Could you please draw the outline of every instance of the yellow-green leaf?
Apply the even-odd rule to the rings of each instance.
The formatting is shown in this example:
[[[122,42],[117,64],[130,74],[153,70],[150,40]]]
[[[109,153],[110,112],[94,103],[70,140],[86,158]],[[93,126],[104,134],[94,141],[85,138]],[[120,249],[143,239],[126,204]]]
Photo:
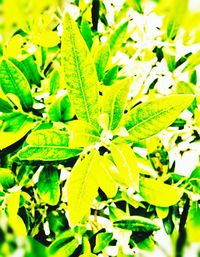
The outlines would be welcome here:
[[[102,188],[107,195],[111,197],[115,195],[117,188],[116,184],[109,173],[109,170],[107,170],[107,164],[103,163],[103,159],[99,155],[98,151],[92,150],[83,160],[79,160],[73,168],[69,179],[67,183],[68,208],[69,214],[69,220],[72,225],[76,225],[82,221],[84,217],[88,215],[93,201],[98,194],[98,187]]]
[[[154,135],[166,128],[175,121],[175,120],[180,114],[183,110],[190,106],[190,105],[194,99],[194,95],[172,95],[170,96],[162,97],[156,100],[149,101],[138,105],[125,115],[125,119],[124,124],[130,136],[126,138],[134,141],[137,141],[145,139]]]
[[[109,117],[109,125],[108,129],[110,130],[114,130],[118,125],[122,117],[125,108],[125,104],[128,96],[130,85],[132,81],[132,78],[128,78],[118,82],[114,85],[110,87],[105,91],[105,95],[103,99],[103,108],[102,113],[108,113]]]
[[[183,190],[173,185],[169,185],[164,183],[161,181],[150,178],[146,178],[142,177],[140,181],[140,194],[144,199],[144,200],[150,204],[161,207],[168,207],[177,203],[180,199],[183,194]]]
[[[72,147],[85,147],[94,144],[99,141],[100,143],[100,136],[98,132],[95,128],[95,127],[91,125],[91,124],[81,120],[75,120],[68,123],[68,128],[70,132],[69,146]]]
[[[64,160],[73,157],[77,155],[81,152],[81,150],[76,148],[69,148],[68,146],[69,136],[68,132],[61,131],[52,129],[46,129],[42,130],[43,129],[32,132],[27,139],[27,142],[29,145],[23,148],[18,152],[18,156],[20,159],[27,160],[34,160],[49,161]]]
[[[61,50],[62,62],[65,78],[68,88],[70,101],[75,109],[76,114],[78,118],[86,121],[94,125],[98,125],[97,121],[98,115],[98,80],[96,72],[94,63],[92,57],[84,40],[76,24],[70,15],[67,12],[64,17],[62,43]]]
[[[120,145],[111,144],[110,149],[111,149],[111,153],[115,163],[119,171],[119,177],[121,184],[126,186],[128,187],[132,187],[136,190],[138,191],[139,187],[139,174],[136,157],[131,147],[127,144],[118,144]]]

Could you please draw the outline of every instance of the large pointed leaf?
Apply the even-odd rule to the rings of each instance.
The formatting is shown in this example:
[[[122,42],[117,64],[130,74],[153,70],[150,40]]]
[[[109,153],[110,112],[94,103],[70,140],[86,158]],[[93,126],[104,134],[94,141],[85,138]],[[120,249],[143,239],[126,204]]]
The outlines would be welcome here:
[[[53,206],[57,204],[59,200],[60,196],[59,177],[58,171],[55,168],[51,167],[45,167],[41,172],[39,176],[38,185],[37,183],[38,192],[43,202]]]
[[[17,96],[20,100],[20,102],[24,110],[30,110],[33,104],[33,99],[31,93],[29,84],[27,80],[23,74],[13,63],[8,60],[3,59],[1,63],[0,70],[0,83],[3,90],[5,94],[10,93],[11,93]]]
[[[177,203],[180,199],[183,194],[183,190],[175,186],[166,184],[161,181],[149,178],[144,178],[143,176],[140,181],[140,194],[144,199],[146,201],[150,204],[157,206],[164,207],[168,207]]]
[[[191,104],[195,96],[189,95],[171,95],[147,102],[141,104],[132,109],[125,117],[125,126],[129,133],[130,137],[127,137],[134,141],[137,141],[145,139],[154,135],[166,128],[175,121],[179,114]]]
[[[63,25],[64,29],[62,40],[62,48],[61,46],[62,63],[63,67],[65,76],[65,80],[68,86],[69,97],[75,109],[76,114],[80,120],[82,119],[94,125],[98,126],[97,119],[99,110],[98,109],[98,80],[94,64],[91,55],[85,42],[76,24],[69,14],[66,12]]]
[[[124,110],[126,101],[128,96],[130,85],[132,81],[132,78],[128,78],[118,82],[114,85],[113,86],[108,88],[107,92],[105,92],[105,95],[103,99],[103,108],[102,113],[108,113],[109,117],[109,125],[108,129],[113,130],[117,127],[122,117]]]
[[[49,129],[45,129],[43,130],[39,130],[32,133],[30,135],[27,139],[27,142],[29,145],[25,147],[18,153],[18,157],[23,160],[33,160],[49,161],[64,160],[73,157],[77,155],[81,152],[81,150],[76,148],[69,148],[68,146],[69,134],[66,132],[57,130]]]
[[[128,144],[118,144],[120,145],[111,144],[110,149],[111,149],[111,153],[115,163],[119,171],[119,177],[122,185],[124,185],[128,187],[132,187],[136,190],[140,189],[139,188],[139,173],[138,169],[136,156],[131,148]]]
[[[97,174],[97,168],[98,164],[95,161],[95,157],[98,153],[95,151],[93,151],[81,161],[79,160],[72,170],[68,183],[67,187],[68,203],[69,218],[71,225],[75,225],[82,221],[83,217],[88,214],[93,201],[98,194],[97,189],[98,191],[98,186],[96,182],[95,173]]]
[[[76,225],[83,220],[82,219],[88,215],[93,201],[98,194],[98,188],[101,187],[111,198],[116,192],[117,187],[114,181],[107,170],[100,157],[98,151],[94,150],[82,160],[79,160],[72,170],[67,186],[68,205],[69,217],[70,222],[72,225]]]

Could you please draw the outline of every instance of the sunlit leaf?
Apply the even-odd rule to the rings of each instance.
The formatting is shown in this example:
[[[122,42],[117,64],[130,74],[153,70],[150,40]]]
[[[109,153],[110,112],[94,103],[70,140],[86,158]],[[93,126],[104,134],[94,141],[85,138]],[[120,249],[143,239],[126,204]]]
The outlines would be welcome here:
[[[69,97],[75,109],[76,114],[80,120],[82,119],[94,125],[97,125],[98,109],[98,80],[93,60],[86,44],[80,33],[80,32],[76,24],[67,12],[64,19],[64,30],[62,38],[62,45],[61,49],[62,61],[65,77],[69,92]]]
[[[125,144],[121,144],[117,145],[113,144],[109,147],[111,148],[111,153],[115,163],[119,171],[119,177],[121,184],[126,186],[128,187],[132,187],[136,190],[140,189],[139,188],[139,175],[136,156],[133,151],[129,145]]]
[[[140,194],[144,199],[146,201],[150,204],[155,205],[161,207],[168,207],[177,203],[180,199],[183,194],[183,190],[175,186],[166,184],[158,180],[153,179],[149,178],[144,178],[143,176],[140,181]]]
[[[91,125],[91,124],[84,121],[79,120],[75,120],[70,122],[69,121],[68,128],[69,129],[71,136],[70,134],[69,145],[71,147],[85,147],[96,143],[100,141],[100,136],[98,132],[95,128],[95,127]]]
[[[69,135],[67,132],[63,132],[58,130],[48,129],[45,130],[39,130],[32,133],[30,135],[27,139],[27,142],[29,145],[23,148],[19,151],[18,156],[20,159],[27,160],[34,160],[49,161],[64,160],[75,156],[79,154],[82,150],[74,148],[69,148],[68,145]]]
[[[93,201],[98,194],[98,187],[102,188],[108,196],[113,196],[116,192],[116,185],[112,178],[109,174],[109,169],[107,172],[106,166],[100,158],[99,153],[94,149],[90,154],[86,156],[83,160],[79,160],[73,168],[67,185],[68,205],[69,217],[71,225],[75,225],[82,221],[83,218],[88,215]]]
[[[128,78],[118,82],[111,87],[110,86],[106,92],[105,90],[105,94],[103,98],[103,102],[102,113],[107,113],[109,116],[109,124],[108,129],[110,130],[114,130],[118,125],[122,117],[125,108],[125,104],[127,99],[130,87],[131,81],[132,83],[132,78]]]
[[[162,97],[156,100],[154,100],[140,104],[131,110],[125,117],[125,126],[129,133],[130,137],[133,141],[137,141],[145,139],[154,135],[166,128],[175,121],[179,114],[191,104],[194,98],[192,95],[172,95],[170,96]]]

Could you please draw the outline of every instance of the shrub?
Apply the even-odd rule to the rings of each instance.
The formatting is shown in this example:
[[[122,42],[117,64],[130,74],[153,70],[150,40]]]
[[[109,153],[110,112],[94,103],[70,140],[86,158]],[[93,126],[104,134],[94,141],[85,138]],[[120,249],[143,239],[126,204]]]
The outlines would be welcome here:
[[[3,256],[144,256],[151,254],[161,256],[185,256],[200,238],[199,180],[200,176],[199,157],[199,122],[200,116],[199,103],[199,51],[198,12],[190,11],[187,0],[163,1],[112,1],[75,1],[70,4],[66,1],[12,1],[6,0],[1,3],[4,14],[2,28],[0,76],[0,148],[1,166],[0,170],[1,236],[0,251]],[[170,239],[172,243],[166,246],[162,240]]]

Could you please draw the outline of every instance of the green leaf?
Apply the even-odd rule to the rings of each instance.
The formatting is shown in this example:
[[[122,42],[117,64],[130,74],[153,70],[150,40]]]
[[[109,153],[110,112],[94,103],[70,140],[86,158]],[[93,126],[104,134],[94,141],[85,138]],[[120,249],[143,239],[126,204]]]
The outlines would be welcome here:
[[[58,90],[60,87],[60,75],[59,71],[55,69],[51,74],[50,79],[50,86],[49,84],[50,88],[50,95],[52,95],[56,94]]]
[[[33,120],[24,115],[20,115],[15,118],[14,120],[14,118],[7,122],[5,122],[4,130],[1,130],[0,133],[0,150],[1,150],[10,146],[18,141],[24,137],[31,129],[33,125]],[[10,122],[12,123],[14,124],[10,125]],[[12,113],[12,115],[14,114],[15,116],[15,113]]]
[[[154,100],[140,104],[131,110],[125,117],[124,125],[128,131],[129,135],[131,135],[127,138],[136,142],[145,139],[154,135],[166,128],[175,121],[175,120],[180,114],[183,110],[190,106],[195,97],[191,95],[172,95],[170,96],[162,97],[156,100]]]
[[[37,186],[39,195],[44,203],[46,203],[53,206],[57,204],[59,200],[60,196],[59,177],[58,171],[53,167],[45,167],[41,172],[39,176],[38,182]]]
[[[73,168],[71,174],[67,183],[68,209],[69,213],[69,218],[71,225],[76,225],[83,220],[82,219],[88,215],[93,201],[98,194],[98,187],[101,187],[105,192],[107,194],[111,197],[116,193],[117,186],[110,175],[107,170],[106,164],[104,163],[102,158],[96,150],[92,150],[83,160],[79,160]]]
[[[200,241],[200,208],[198,202],[192,202],[189,210],[188,217],[186,224],[187,233],[189,241],[191,242],[195,242],[199,243]]]
[[[103,78],[103,84],[106,85],[112,85],[115,81],[117,78],[119,67],[120,66],[116,65],[114,66],[109,70],[106,72]]]
[[[98,106],[98,80],[95,68],[92,57],[84,40],[81,35],[79,30],[76,24],[67,12],[65,15],[63,27],[64,29],[62,39],[61,53],[63,69],[64,69],[65,80],[68,86],[69,97],[75,110],[76,114],[78,118],[86,121],[96,126],[98,126],[97,120],[99,111]]]
[[[125,39],[126,39],[127,35],[128,21],[127,21],[121,25],[120,26],[120,27],[115,30],[113,34],[112,34],[108,40],[108,43],[110,47],[111,54],[113,55],[117,54],[116,53],[120,48]]]
[[[39,160],[44,161],[52,161],[63,160],[68,159],[77,155],[82,151],[79,149],[73,148],[69,148],[68,146],[69,134],[66,132],[57,130],[49,129],[45,129],[43,130],[38,130],[30,134],[28,138],[27,137],[27,142],[29,145],[23,148],[18,153],[18,157],[22,160],[31,160],[35,161]]]
[[[160,229],[161,228],[157,225],[150,219],[140,216],[130,216],[129,218],[118,220],[113,222],[114,227],[117,227],[126,230],[130,230],[134,232],[151,232],[156,231]]]
[[[12,58],[9,58],[9,59],[24,75],[27,79],[30,84],[34,84],[38,86],[42,85],[41,84],[41,77],[39,73],[38,68],[36,64],[33,56],[29,56],[29,57],[21,61],[21,62],[16,59]]]
[[[144,199],[144,200],[150,204],[161,207],[168,207],[175,204],[179,201],[183,194],[183,190],[175,186],[166,184],[161,181],[150,178],[144,178],[144,177],[140,179],[140,194]]]
[[[73,118],[74,116],[74,111],[71,105],[68,95],[61,97],[55,100],[51,105],[48,111],[48,114],[51,121],[56,121],[54,122],[62,121],[64,122]]]
[[[13,175],[11,170],[6,168],[0,168],[0,183],[4,189],[7,189],[14,186],[15,180],[15,179],[14,175]]]
[[[120,145],[111,144],[110,148],[112,156],[117,167],[119,171],[119,181],[121,185],[125,185],[127,187],[131,187],[135,189],[137,192],[139,189],[139,174],[136,157],[131,147],[127,144],[118,144]]]
[[[31,108],[33,104],[33,99],[31,93],[29,84],[27,80],[23,74],[13,63],[8,60],[3,59],[1,63],[0,70],[0,81],[1,87],[5,94],[11,93],[17,96],[20,100],[22,106],[24,110],[29,111]]]
[[[81,33],[88,47],[88,49],[91,49],[93,43],[92,36],[92,32],[89,24],[87,20],[83,19],[82,18],[81,25]]]
[[[103,102],[102,113],[107,113],[109,116],[109,124],[108,129],[110,130],[114,130],[118,125],[122,117],[124,112],[125,106],[129,91],[131,82],[132,82],[132,78],[128,78],[118,82],[114,85],[110,87],[105,92],[105,96],[103,93]]]
[[[72,147],[86,147],[90,145],[97,143],[95,142],[100,142],[100,136],[97,130],[91,124],[81,120],[75,120],[68,123],[68,128],[70,132],[69,146]]]
[[[107,246],[108,246],[112,239],[113,235],[113,233],[107,232],[101,232],[103,233],[98,233],[96,237],[96,243],[94,249],[94,253],[98,253],[105,249],[106,247]]]
[[[97,55],[95,57],[95,64],[98,77],[99,81],[101,81],[103,79],[105,70],[106,70],[106,67],[108,63],[110,56],[110,50],[109,45],[105,44],[105,45],[101,47],[97,53]]]
[[[78,246],[79,245],[78,241],[74,236],[74,234],[71,230],[67,231],[62,234],[49,246],[48,251],[49,255],[54,257],[58,257],[63,256],[70,257]]]
[[[173,6],[171,6],[171,10],[168,17],[167,18],[167,33],[166,33],[168,38],[174,40],[176,36],[181,24],[183,21],[185,16],[188,9],[188,0],[176,0],[173,2]],[[177,11],[178,9],[178,13]]]
[[[0,112],[8,113],[12,112],[13,108],[6,97],[3,92],[0,92]]]

